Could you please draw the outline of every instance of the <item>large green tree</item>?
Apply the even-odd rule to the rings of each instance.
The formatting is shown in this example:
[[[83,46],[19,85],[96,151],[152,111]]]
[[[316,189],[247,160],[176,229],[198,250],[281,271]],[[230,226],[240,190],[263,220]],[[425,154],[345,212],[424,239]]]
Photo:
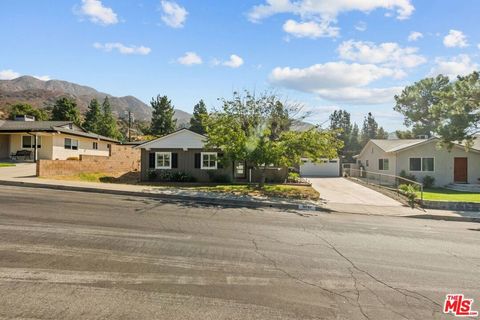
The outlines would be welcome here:
[[[29,116],[34,116],[36,120],[41,121],[49,120],[48,119],[48,114],[45,110],[33,108],[30,104],[24,103],[17,103],[13,105],[12,105],[9,110],[9,119],[14,120],[16,116],[28,115]]]
[[[94,98],[95,99],[92,99],[88,107],[88,109],[85,115],[85,119],[83,123],[83,128],[91,132],[93,132],[98,134],[102,131],[100,129],[102,125],[102,112],[98,100]]]
[[[245,160],[256,169],[260,169],[262,173],[260,181],[260,188],[265,184],[266,171],[269,165],[295,166],[299,164],[302,157],[307,157],[315,161],[325,158],[336,158],[338,149],[344,144],[336,136],[336,132],[328,131],[321,131],[316,128],[301,132],[289,130],[294,116],[299,113],[298,106],[280,101],[275,95],[265,94],[258,96],[246,91],[242,94],[235,92],[232,99],[222,99],[223,104],[221,109],[211,113],[207,123],[207,146],[214,148],[220,148],[224,153],[224,161]]]
[[[205,124],[207,120],[208,114],[208,112],[205,104],[203,100],[201,100],[194,106],[192,118],[190,120],[190,127],[189,129],[197,133],[201,134],[205,134],[206,132]]]
[[[102,104],[101,116],[100,120],[99,129],[99,134],[105,136],[117,139],[121,139],[121,135],[118,129],[116,119],[113,115],[111,106],[108,97],[105,98]]]
[[[330,122],[330,129],[338,132],[338,138],[344,142],[344,147],[338,152],[343,156],[347,156],[346,153],[350,153],[352,152],[350,144],[351,136],[353,127],[351,121],[351,117],[350,113],[345,110],[336,110],[329,116]]]
[[[378,136],[378,124],[375,119],[371,112],[370,111],[364,119],[363,125],[361,133],[361,142],[364,147],[368,141],[372,139],[376,139]]]
[[[75,100],[67,97],[64,97],[57,100],[54,105],[52,111],[51,120],[58,121],[71,121],[78,125],[81,125],[81,120],[80,113]]]
[[[157,136],[161,136],[173,132],[176,128],[176,119],[174,119],[174,107],[171,102],[167,96],[163,96],[157,95],[157,98],[152,98],[151,103],[153,110],[152,115],[151,128],[150,130],[153,135]]]

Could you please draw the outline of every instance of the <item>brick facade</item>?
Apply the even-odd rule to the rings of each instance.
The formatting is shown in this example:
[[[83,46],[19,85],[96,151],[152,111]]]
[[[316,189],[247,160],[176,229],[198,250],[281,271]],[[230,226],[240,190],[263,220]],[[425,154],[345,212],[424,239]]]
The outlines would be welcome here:
[[[80,160],[39,160],[37,163],[37,176],[41,177],[62,176],[70,176],[82,173],[125,173],[140,170],[140,150],[131,148],[133,146],[115,145],[111,145],[111,155],[108,157],[101,156],[83,155],[80,156]]]

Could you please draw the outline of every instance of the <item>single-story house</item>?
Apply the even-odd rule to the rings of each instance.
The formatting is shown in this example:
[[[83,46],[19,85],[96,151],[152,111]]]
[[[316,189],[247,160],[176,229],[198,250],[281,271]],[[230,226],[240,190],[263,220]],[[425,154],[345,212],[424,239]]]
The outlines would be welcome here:
[[[435,178],[435,186],[442,186],[454,183],[469,183],[476,184],[480,183],[480,135],[475,141],[473,146],[467,151],[464,145],[458,144],[454,144],[451,150],[439,145],[439,139],[434,137],[427,139],[373,139],[368,142],[356,158],[359,166],[367,171],[387,174],[399,176],[403,170],[407,174],[413,174],[419,182],[427,175]]]
[[[119,143],[117,140],[89,132],[70,121],[35,121],[34,118],[26,117],[19,117],[14,120],[0,120],[0,159],[7,159],[19,154],[29,154],[27,159],[36,161],[37,159],[54,160],[65,160],[69,158],[77,158],[81,155],[110,156],[111,144],[115,144]]]
[[[198,182],[208,182],[218,180],[226,180],[234,182],[253,182],[259,180],[261,171],[253,168],[245,161],[228,162],[222,161],[223,154],[221,150],[209,149],[205,148],[206,140],[206,136],[199,134],[187,129],[183,128],[172,133],[151,141],[147,142],[135,147],[141,149],[141,180],[146,181],[157,180],[163,174],[168,173],[181,172],[187,174]],[[267,168],[266,177],[266,182],[284,181],[288,173],[288,168],[283,168],[271,166]]]

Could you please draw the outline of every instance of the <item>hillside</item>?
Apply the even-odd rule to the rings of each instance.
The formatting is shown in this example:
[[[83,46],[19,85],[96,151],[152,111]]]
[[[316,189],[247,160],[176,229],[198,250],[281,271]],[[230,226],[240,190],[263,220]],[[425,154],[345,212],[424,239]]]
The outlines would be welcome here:
[[[114,114],[118,117],[124,117],[127,110],[131,111],[137,120],[150,120],[152,111],[151,107],[133,96],[116,97],[106,93],[100,92],[93,88],[65,81],[57,80],[44,81],[28,76],[24,76],[11,80],[0,80],[0,117],[10,105],[19,102],[28,103],[37,108],[44,108],[53,105],[58,98],[67,96],[76,100],[81,112],[85,112],[91,99],[95,98],[101,101],[108,95]],[[178,125],[183,126],[188,122],[191,116],[190,114],[181,110],[176,110],[175,115]]]

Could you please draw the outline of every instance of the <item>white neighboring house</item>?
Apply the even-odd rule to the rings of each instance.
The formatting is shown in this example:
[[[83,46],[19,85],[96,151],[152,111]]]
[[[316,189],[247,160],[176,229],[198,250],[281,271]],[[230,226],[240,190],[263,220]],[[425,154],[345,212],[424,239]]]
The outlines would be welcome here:
[[[311,160],[304,158],[301,164],[299,169],[300,171],[300,175],[304,177],[336,177],[340,176],[340,159],[323,159],[317,162],[312,162]]]
[[[357,164],[367,171],[395,175],[399,176],[402,171],[415,175],[418,181],[422,181],[423,177],[428,176],[435,177],[435,186],[442,186],[454,183],[467,183],[476,184],[480,183],[480,136],[478,136],[472,148],[467,151],[463,145],[459,144],[454,144],[453,149],[449,151],[444,147],[439,147],[439,138],[421,139],[398,139],[386,140],[374,139],[369,141],[357,157]]]
[[[29,160],[45,159],[46,160],[65,160],[69,158],[77,158],[81,155],[108,156],[110,155],[111,144],[119,144],[117,140],[89,132],[69,121],[36,121],[28,117],[24,117],[17,120],[0,120],[0,159],[7,159],[21,151],[29,151],[31,156]]]

